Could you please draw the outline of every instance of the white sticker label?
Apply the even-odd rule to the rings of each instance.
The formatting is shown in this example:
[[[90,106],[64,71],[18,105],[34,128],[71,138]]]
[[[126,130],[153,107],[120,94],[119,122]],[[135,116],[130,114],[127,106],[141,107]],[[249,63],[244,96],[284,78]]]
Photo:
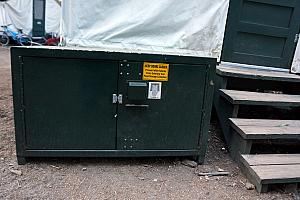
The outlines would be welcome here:
[[[148,95],[148,99],[161,99],[161,94],[162,82],[149,82]]]

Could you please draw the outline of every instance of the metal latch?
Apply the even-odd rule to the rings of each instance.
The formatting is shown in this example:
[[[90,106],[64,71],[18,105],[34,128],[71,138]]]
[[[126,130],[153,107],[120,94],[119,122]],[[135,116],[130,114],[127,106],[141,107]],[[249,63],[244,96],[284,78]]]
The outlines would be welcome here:
[[[118,103],[121,104],[122,104],[123,95],[121,94],[119,94],[118,97]]]
[[[112,97],[112,103],[115,104],[117,103],[118,99],[117,95],[115,94],[113,94]]]
[[[123,102],[123,95],[122,94],[116,95],[118,94],[113,94],[112,97],[112,103],[115,104],[118,102],[120,104],[124,103]]]
[[[298,33],[294,35],[296,36],[295,37],[294,42],[297,43],[299,39],[300,34]]]

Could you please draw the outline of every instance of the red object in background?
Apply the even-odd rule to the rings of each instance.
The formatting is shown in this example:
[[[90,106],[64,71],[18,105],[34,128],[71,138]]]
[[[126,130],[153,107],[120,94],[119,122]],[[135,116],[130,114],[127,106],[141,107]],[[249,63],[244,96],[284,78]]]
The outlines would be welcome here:
[[[52,46],[57,46],[59,43],[59,38],[50,38],[46,40],[45,45]]]

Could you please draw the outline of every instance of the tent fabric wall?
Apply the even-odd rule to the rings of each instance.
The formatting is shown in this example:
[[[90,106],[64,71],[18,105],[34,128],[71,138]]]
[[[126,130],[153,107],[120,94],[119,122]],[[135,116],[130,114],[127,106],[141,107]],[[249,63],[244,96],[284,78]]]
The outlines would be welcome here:
[[[150,1],[146,0],[96,0],[87,2],[83,0],[62,0],[63,35],[68,46],[98,47],[107,48],[119,49],[123,51],[140,52],[158,52],[168,54],[177,54],[181,55],[185,54],[194,56],[215,57],[220,58],[229,3],[229,0],[163,0],[154,0]]]
[[[17,29],[15,28],[22,29],[24,33],[30,33],[32,28],[32,0],[8,0],[10,1],[2,2],[0,4],[2,6],[0,6],[2,15],[0,15],[0,25],[5,25],[10,24],[14,25],[11,27],[15,30]]]
[[[2,25],[6,24],[6,23],[7,19],[6,21],[5,7],[4,2],[0,2],[0,25]]]
[[[46,33],[55,32],[55,33],[59,33],[60,25],[61,12],[61,8],[59,4],[54,0],[46,0],[46,4],[45,23],[45,27]]]
[[[12,28],[16,31],[16,28],[23,29],[23,33],[30,34],[32,29],[33,5],[33,0],[10,0],[5,2],[0,2],[0,25],[13,24]],[[61,9],[58,3],[54,0],[46,0],[46,11],[45,26],[46,32],[59,32]]]
[[[296,49],[294,56],[294,57],[291,68],[291,72],[294,73],[300,74],[300,38],[298,38],[298,41]]]

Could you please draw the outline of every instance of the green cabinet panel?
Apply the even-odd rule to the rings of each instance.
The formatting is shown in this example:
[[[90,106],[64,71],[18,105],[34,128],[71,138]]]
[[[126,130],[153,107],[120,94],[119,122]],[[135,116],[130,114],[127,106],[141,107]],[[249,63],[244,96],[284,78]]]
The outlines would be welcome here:
[[[110,61],[74,59],[67,59],[28,57],[23,57],[24,101],[26,128],[26,148],[31,149],[115,149],[116,131],[116,119],[114,116],[116,112],[116,105],[112,104],[111,99],[112,93],[117,92],[117,77],[107,75],[117,74],[118,68],[117,62]]]
[[[77,49],[54,47],[11,47],[15,126],[17,155],[19,164],[24,164],[27,157],[59,157],[148,156],[194,156],[199,163],[203,162],[206,151],[214,82],[216,59],[195,57],[113,52],[107,52],[82,48]],[[164,63],[163,67],[168,65],[168,76],[164,81],[150,80],[143,80],[144,66],[146,62],[149,68],[153,63]],[[165,69],[161,71],[154,71],[155,76],[160,76]]]
[[[231,0],[229,8],[222,54],[222,61],[232,62],[257,65],[285,68],[290,68],[296,46],[295,37],[300,31],[300,1],[294,0]]]

